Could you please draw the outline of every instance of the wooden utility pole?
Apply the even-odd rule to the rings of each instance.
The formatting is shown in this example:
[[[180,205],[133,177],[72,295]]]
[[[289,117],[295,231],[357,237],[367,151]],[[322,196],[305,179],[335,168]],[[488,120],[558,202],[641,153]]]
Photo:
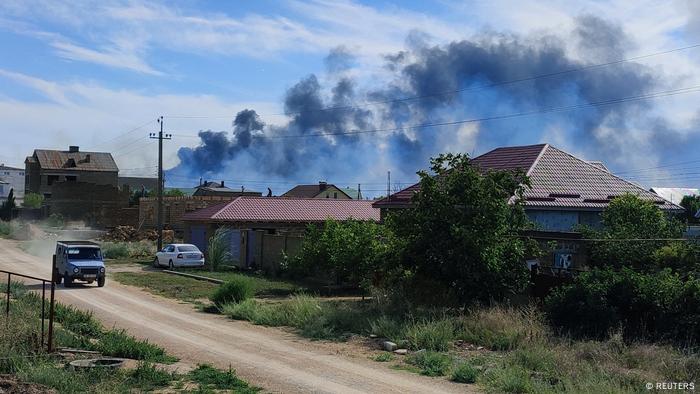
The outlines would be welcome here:
[[[160,125],[160,131],[157,133],[150,133],[149,137],[152,139],[158,139],[158,174],[157,197],[157,231],[158,235],[157,246],[157,250],[160,251],[163,245],[163,239],[162,235],[163,231],[163,205],[162,207],[163,197],[164,180],[163,173],[163,139],[172,139],[172,134],[163,134],[163,116],[161,116],[157,119]]]

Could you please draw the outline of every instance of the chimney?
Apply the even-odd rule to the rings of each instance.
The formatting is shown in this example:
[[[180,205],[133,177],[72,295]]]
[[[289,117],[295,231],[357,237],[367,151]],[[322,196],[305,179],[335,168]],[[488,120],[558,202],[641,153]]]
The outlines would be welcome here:
[[[325,181],[319,181],[319,187],[320,191],[321,191],[325,190],[327,186],[327,182]]]
[[[79,146],[69,146],[69,151],[70,153],[74,153],[79,152]]]
[[[225,185],[224,181],[222,179],[221,184],[222,189]]]
[[[90,163],[91,159],[91,155],[90,154],[86,154],[86,155],[83,161],[85,163]]]

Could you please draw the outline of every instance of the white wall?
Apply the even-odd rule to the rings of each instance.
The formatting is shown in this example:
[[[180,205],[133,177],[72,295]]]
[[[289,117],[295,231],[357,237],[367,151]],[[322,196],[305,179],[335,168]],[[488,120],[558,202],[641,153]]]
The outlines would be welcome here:
[[[18,205],[23,201],[25,185],[25,170],[20,170],[10,169],[6,167],[0,167],[0,180],[10,184],[0,184],[0,200],[5,201],[9,194],[10,189],[14,189],[14,196]]]

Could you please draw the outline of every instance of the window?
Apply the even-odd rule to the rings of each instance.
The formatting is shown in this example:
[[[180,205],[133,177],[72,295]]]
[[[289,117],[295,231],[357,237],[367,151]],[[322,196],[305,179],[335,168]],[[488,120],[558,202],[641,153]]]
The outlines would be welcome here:
[[[66,250],[70,260],[101,260],[101,254],[99,248],[70,248]]]
[[[326,198],[330,198],[329,194],[326,194]]]
[[[24,176],[24,172],[20,172],[19,174],[20,176]]]
[[[165,249],[166,252],[170,253],[175,252],[175,246],[173,245],[168,245]]]
[[[47,185],[51,186],[53,183],[58,181],[59,180],[59,176],[57,175],[48,175],[47,178]]]
[[[334,192],[334,198],[337,199],[338,197],[337,192]]]
[[[179,253],[180,252],[199,252],[199,249],[194,246],[186,245],[180,245],[182,246],[178,246]]]
[[[76,182],[77,180],[77,176],[66,176],[66,181],[71,182]]]
[[[4,174],[6,175],[10,175],[10,172],[9,171],[5,171]]]

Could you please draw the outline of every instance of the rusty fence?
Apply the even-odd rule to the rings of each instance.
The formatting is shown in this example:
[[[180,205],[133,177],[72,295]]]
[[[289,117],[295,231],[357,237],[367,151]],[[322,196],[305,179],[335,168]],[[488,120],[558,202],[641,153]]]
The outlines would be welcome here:
[[[0,269],[0,273],[7,275],[5,308],[6,328],[9,323],[11,291],[12,276],[41,282],[41,348],[46,343],[48,353],[53,352],[53,334],[54,316],[55,294],[55,284],[52,280],[40,278]],[[48,328],[48,333],[46,333],[46,301],[47,283],[50,283],[50,294]]]

